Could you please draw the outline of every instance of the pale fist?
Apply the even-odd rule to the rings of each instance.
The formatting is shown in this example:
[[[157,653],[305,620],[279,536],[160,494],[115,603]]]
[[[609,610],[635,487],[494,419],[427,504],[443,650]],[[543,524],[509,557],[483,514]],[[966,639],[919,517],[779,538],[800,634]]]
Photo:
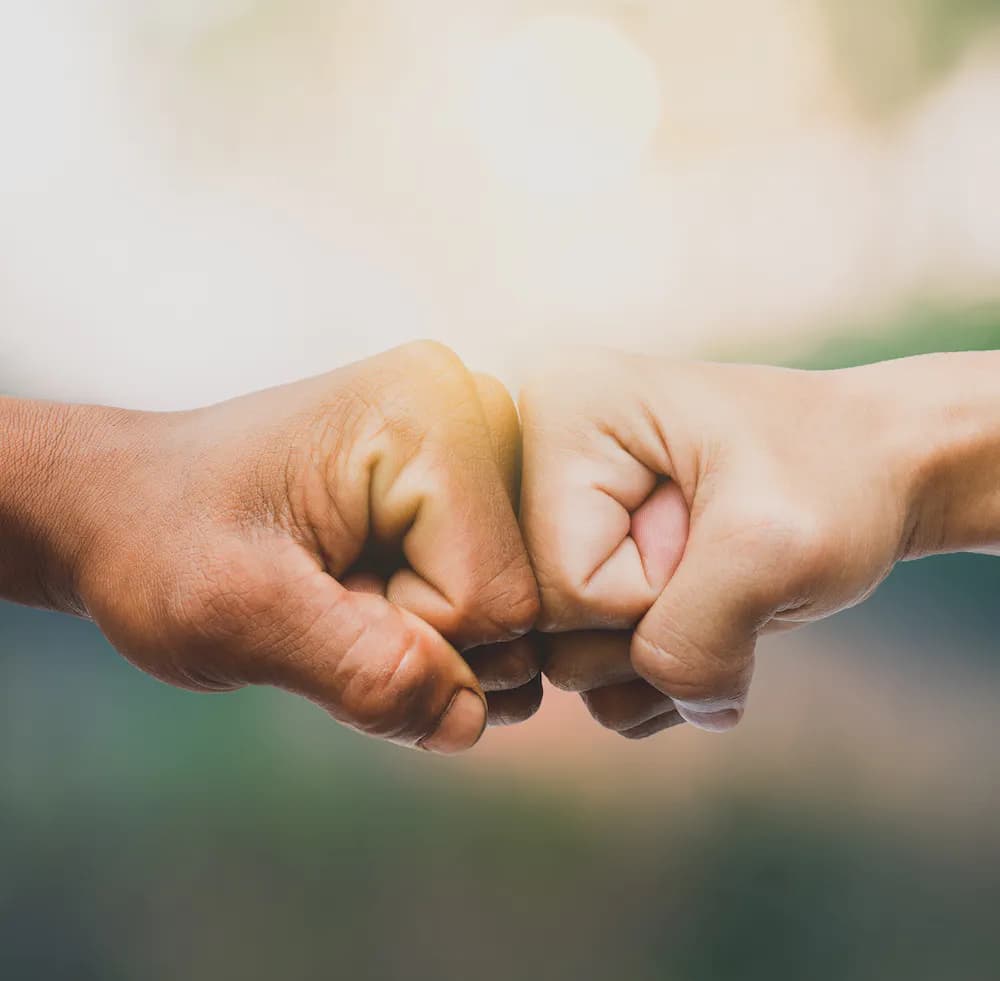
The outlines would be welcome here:
[[[521,399],[524,440],[523,529],[541,590],[541,629],[569,635],[554,638],[547,673],[557,686],[583,692],[593,714],[604,724],[634,738],[653,734],[684,719],[709,730],[730,729],[742,717],[753,670],[756,640],[762,631],[818,619],[862,601],[884,579],[907,546],[913,473],[886,467],[886,413],[865,372],[810,373],[760,367],[686,363],[600,351],[560,357],[559,366],[525,387]],[[635,634],[592,633],[633,629]]]

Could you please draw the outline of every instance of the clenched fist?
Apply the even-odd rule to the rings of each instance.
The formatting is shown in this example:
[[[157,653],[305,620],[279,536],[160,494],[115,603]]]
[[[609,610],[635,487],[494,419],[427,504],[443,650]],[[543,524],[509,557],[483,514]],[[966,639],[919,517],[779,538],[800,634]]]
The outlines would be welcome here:
[[[1000,361],[997,354],[928,357],[837,372],[805,372],[762,367],[691,363],[605,352],[583,353],[561,360],[523,390],[521,401],[524,442],[523,527],[542,595],[541,629],[567,635],[553,639],[547,674],[558,686],[581,692],[598,721],[633,738],[652,735],[685,719],[705,729],[724,730],[736,724],[744,712],[759,634],[825,617],[866,599],[900,559],[936,552],[987,547],[1000,541]]]
[[[309,697],[347,725],[400,743],[448,753],[476,743],[488,719],[484,687],[496,694],[498,722],[521,718],[536,708],[542,691],[531,646],[525,641],[471,653],[483,684],[459,651],[518,639],[533,625],[538,607],[535,584],[512,505],[519,468],[519,434],[515,408],[498,382],[472,376],[452,353],[434,344],[421,343],[306,381],[193,412],[154,414],[0,400],[10,467],[0,494],[0,532],[9,546],[0,570],[0,595],[89,615],[127,659],[165,682],[200,691],[224,691],[256,683],[276,686]]]

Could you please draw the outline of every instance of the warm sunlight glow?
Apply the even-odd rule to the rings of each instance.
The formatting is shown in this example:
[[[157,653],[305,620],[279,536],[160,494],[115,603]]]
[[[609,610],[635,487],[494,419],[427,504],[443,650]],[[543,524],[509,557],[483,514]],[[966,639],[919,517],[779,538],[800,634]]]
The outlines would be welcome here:
[[[617,185],[637,173],[644,153],[660,119],[662,107],[658,74],[650,58],[613,25],[590,17],[548,16],[534,19],[487,49],[482,63],[473,108],[475,130],[485,158],[496,175],[525,189],[547,194],[601,190]]]

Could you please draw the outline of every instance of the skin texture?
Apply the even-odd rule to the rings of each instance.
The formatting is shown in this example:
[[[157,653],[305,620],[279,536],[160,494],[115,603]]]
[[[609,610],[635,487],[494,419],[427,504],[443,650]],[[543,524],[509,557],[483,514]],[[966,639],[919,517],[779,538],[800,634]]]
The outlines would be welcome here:
[[[537,649],[523,638],[538,614],[537,592],[515,515],[520,442],[516,412],[506,391],[493,379],[474,377],[445,347],[421,342],[310,380],[189,413],[149,414],[0,400],[0,416],[12,465],[0,482],[0,596],[90,616],[122,654],[145,671],[173,685],[201,692],[229,691],[250,684],[272,685],[310,698],[343,723],[371,735],[448,754],[467,749],[480,738],[489,712],[498,724],[522,720],[537,709],[541,693]],[[469,663],[459,652],[477,648]]]
[[[1000,360],[996,353],[926,357],[839,372],[803,372],[764,367],[686,363],[602,351],[561,353],[554,366],[525,387],[521,396],[524,454],[522,525],[541,591],[540,628],[551,633],[546,673],[555,686],[580,693],[597,722],[630,738],[643,738],[685,720],[711,732],[731,729],[743,717],[760,634],[812,622],[859,603],[871,594],[899,560],[935,552],[995,548],[1000,534]]]

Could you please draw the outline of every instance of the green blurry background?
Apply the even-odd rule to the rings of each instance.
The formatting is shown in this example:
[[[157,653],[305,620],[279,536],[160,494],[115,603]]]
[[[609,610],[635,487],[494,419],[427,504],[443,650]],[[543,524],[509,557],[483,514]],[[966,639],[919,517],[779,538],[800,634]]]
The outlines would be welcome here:
[[[52,981],[284,978],[678,979],[991,979],[1000,976],[1000,773],[994,723],[1000,708],[1000,561],[959,555],[902,566],[866,606],[765,645],[750,713],[738,733],[720,738],[680,729],[637,747],[596,728],[578,701],[549,690],[539,716],[518,730],[492,732],[462,761],[436,760],[369,741],[336,727],[315,708],[270,690],[207,698],[168,689],[122,663],[89,623],[0,605],[0,978]],[[0,311],[7,312],[0,390],[145,404],[177,404],[205,397],[197,379],[222,375],[237,389],[253,385],[263,337],[290,335],[315,309],[283,280],[292,312],[214,359],[190,344],[172,362],[161,345],[172,329],[224,335],[234,310],[202,302],[199,282],[169,268],[172,253],[153,253],[163,289],[147,286],[119,308],[113,298],[146,275],[140,239],[71,211],[38,251],[37,273],[24,258],[39,242],[12,235],[54,220],[60,184],[27,190],[7,180],[7,278],[0,276]],[[734,334],[702,328],[678,350],[823,368],[929,351],[1000,348],[1000,244],[995,265],[948,281],[918,277],[890,298],[810,311],[801,331],[767,325],[766,303]],[[876,5],[832,0],[820,9],[846,117],[878,141],[940,90],[1000,17],[1000,4],[986,0],[900,0]],[[169,99],[219,99],[217,80],[288,79],[258,39],[295,36],[288,24],[316,24],[322,4],[205,4],[216,18],[201,27],[163,15],[117,27],[126,52],[164,58],[145,111],[178,122]],[[142,159],[190,197],[192,229],[201,236],[230,164],[245,181],[247,158],[280,187],[303,174],[309,220],[333,222],[305,160],[313,143],[294,146],[280,166],[238,127],[221,137],[210,112],[207,132],[177,126]],[[107,24],[111,5],[46,2],[48,24]],[[377,34],[405,5],[329,4]],[[634,19],[649,4],[512,4]],[[107,261],[91,297],[73,276],[91,247]],[[30,127],[8,133],[10,155],[43,155]],[[254,290],[220,261],[212,267],[220,292]],[[283,197],[269,229],[306,219]],[[367,329],[342,340],[345,348],[390,342]],[[72,253],[58,279],[42,274],[61,247]],[[382,188],[394,208],[407,207],[406,187],[393,196],[389,174]],[[294,342],[312,365],[319,332]],[[968,125],[995,140],[988,111]],[[995,181],[954,192],[1000,196]],[[101,313],[128,326],[101,335]],[[457,15],[455,5],[441,4],[422,19]],[[157,210],[135,219],[169,231]],[[276,372],[302,373],[285,352]],[[877,280],[884,254],[864,259]],[[118,183],[108,201],[139,192]],[[323,237],[308,240],[327,261]],[[80,352],[99,352],[81,371]],[[71,147],[83,154],[89,130]]]

